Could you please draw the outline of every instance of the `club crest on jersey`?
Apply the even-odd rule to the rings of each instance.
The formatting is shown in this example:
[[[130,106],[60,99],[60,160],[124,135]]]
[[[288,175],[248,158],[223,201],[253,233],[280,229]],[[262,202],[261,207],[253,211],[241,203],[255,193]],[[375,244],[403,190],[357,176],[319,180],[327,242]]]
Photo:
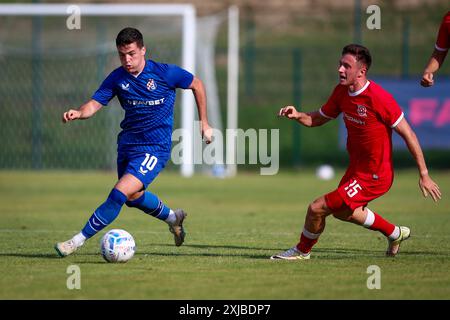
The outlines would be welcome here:
[[[365,106],[361,105],[357,105],[357,112],[359,116],[363,117],[367,117],[367,108]]]
[[[150,80],[146,83],[148,84],[146,85],[148,90],[150,91],[154,91],[157,87],[156,82],[152,79],[148,79]]]

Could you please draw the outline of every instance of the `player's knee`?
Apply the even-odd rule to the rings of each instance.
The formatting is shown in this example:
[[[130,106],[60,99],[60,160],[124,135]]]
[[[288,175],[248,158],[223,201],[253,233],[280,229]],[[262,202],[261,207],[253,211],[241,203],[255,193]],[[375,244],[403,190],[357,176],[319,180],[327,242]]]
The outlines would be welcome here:
[[[144,193],[143,191],[138,191],[140,192],[137,192],[128,197],[128,200],[125,204],[129,207],[136,207],[141,202],[141,197],[142,197]]]
[[[340,220],[345,221],[351,222],[353,220],[353,216],[352,213],[344,212],[334,212],[333,215],[336,218]]]
[[[315,205],[314,207],[313,203],[310,203],[308,207],[307,213],[309,214],[307,215],[315,215]]]
[[[125,202],[126,206],[127,206],[131,208],[131,207],[135,207],[135,205],[133,201],[127,201]]]
[[[325,212],[323,204],[322,205],[319,201],[315,201],[311,203],[310,203],[308,207],[308,214],[316,216],[323,215]]]

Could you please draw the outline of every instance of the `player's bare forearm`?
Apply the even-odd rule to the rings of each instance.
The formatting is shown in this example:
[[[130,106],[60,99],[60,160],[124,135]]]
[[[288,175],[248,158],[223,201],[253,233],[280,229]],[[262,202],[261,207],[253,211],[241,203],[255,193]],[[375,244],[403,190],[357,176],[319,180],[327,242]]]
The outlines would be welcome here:
[[[91,100],[81,106],[77,109],[70,109],[66,112],[64,112],[62,119],[64,123],[71,121],[78,120],[82,120],[87,119],[93,116],[102,106],[99,102],[96,101],[91,99]]]
[[[206,93],[206,91],[202,81],[199,78],[195,77],[194,78],[189,88],[191,89],[194,95],[198,111],[199,120],[203,123],[204,122],[208,123],[207,114]]]
[[[436,49],[435,48],[432,54],[426,67],[425,67],[421,81],[421,85],[425,87],[429,87],[433,85],[434,83],[433,77],[435,72],[439,70],[445,59],[448,51],[440,51]]]
[[[420,177],[419,180],[419,186],[424,196],[427,197],[429,193],[435,202],[436,201],[441,198],[441,193],[438,186],[431,178],[428,171],[423,153],[419,142],[416,135],[404,118],[395,128],[396,132],[403,138],[409,150],[416,162],[419,172]]]
[[[447,55],[448,51],[442,51],[435,49],[434,49],[428,65],[425,71],[434,72],[435,72],[441,67],[444,62]]]
[[[93,116],[102,106],[100,103],[95,100],[90,100],[85,104],[80,107],[79,110],[81,112],[80,119],[87,119]]]
[[[198,112],[199,119],[201,123],[202,136],[204,137],[207,143],[211,143],[212,133],[212,129],[209,124],[207,114],[207,104],[206,91],[203,82],[199,78],[195,77],[194,78],[189,88],[191,89],[195,98],[196,103]]]
[[[311,113],[298,112],[296,117],[292,118],[304,126],[308,127],[312,127],[317,126],[317,121],[315,124],[314,117]]]
[[[424,158],[423,153],[416,135],[409,125],[405,119],[402,119],[399,124],[395,127],[395,131],[402,137],[406,144],[410,152],[415,160],[419,170],[420,175],[429,173],[428,172]]]
[[[319,111],[315,111],[313,112],[305,113],[307,117],[307,122],[309,125],[309,127],[313,127],[320,126],[331,120],[327,118],[326,118],[321,115]],[[299,121],[299,122],[303,124],[303,123]]]
[[[304,126],[309,127],[313,127],[320,126],[329,121],[329,119],[322,116],[319,111],[309,112],[306,113],[297,111],[294,106],[287,106],[279,110],[278,115],[280,117],[285,117],[289,119],[295,120]]]

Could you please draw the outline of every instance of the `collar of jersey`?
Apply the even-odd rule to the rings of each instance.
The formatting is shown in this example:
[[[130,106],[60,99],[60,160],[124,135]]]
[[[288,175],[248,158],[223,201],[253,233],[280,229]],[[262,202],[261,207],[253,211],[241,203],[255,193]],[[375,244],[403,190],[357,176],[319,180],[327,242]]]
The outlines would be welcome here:
[[[357,90],[359,91],[353,92],[348,91],[349,96],[356,96],[360,94],[367,89],[367,88],[370,84],[370,82],[368,79],[366,83],[361,89]]]
[[[148,62],[150,60],[145,60],[145,65],[141,72],[138,74],[136,76],[130,73],[127,73],[130,75],[135,78],[138,78],[140,74],[142,74],[149,65]]]

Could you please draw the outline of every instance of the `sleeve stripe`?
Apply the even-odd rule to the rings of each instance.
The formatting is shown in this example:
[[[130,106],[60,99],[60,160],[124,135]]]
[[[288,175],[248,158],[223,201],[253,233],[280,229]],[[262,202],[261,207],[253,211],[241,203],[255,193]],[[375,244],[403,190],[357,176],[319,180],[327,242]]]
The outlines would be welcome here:
[[[435,46],[436,50],[441,51],[443,52],[448,50],[448,48],[443,48],[439,47],[436,43]]]
[[[395,128],[403,118],[404,116],[404,114],[403,111],[397,120],[391,127],[391,128]]]
[[[324,117],[330,119],[336,119],[334,118],[329,116],[324,113],[323,112],[321,107],[319,110],[319,113]]]

